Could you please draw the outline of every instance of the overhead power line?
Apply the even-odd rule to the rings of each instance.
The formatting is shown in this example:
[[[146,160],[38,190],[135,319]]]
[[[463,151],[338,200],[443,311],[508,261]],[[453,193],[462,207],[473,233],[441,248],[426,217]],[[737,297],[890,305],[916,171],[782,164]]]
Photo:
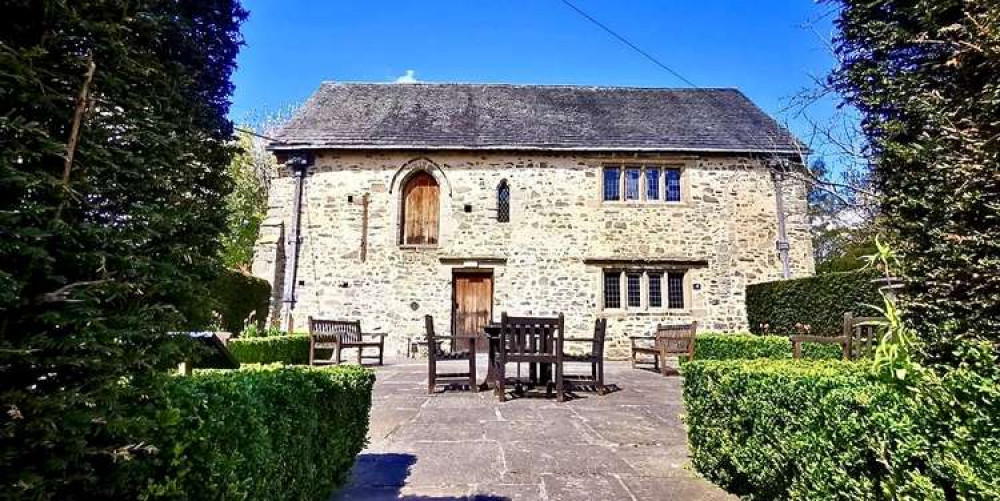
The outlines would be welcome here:
[[[234,127],[234,130],[241,132],[270,141],[281,142],[278,139],[264,135],[242,127]]]
[[[569,0],[560,0],[566,5],[583,17],[608,33],[653,63],[671,74],[688,85],[695,88],[700,87],[662,62],[652,55],[645,51],[629,40],[602,23],[586,12],[578,7]]]

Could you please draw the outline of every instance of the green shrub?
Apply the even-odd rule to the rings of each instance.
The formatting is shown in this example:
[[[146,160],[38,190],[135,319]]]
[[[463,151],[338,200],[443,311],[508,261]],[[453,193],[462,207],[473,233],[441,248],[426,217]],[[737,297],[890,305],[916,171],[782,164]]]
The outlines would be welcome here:
[[[753,499],[1000,499],[1000,484],[995,473],[1000,470],[1000,390],[987,379],[967,371],[957,371],[938,381],[929,375],[916,392],[872,379],[868,364],[834,361],[756,360],[752,361],[697,361],[684,366],[684,398],[693,465],[700,473],[733,493]]]
[[[762,358],[779,359],[787,359],[792,358],[792,346],[788,337],[771,335],[761,336],[745,333],[732,334],[712,333],[705,333],[696,335],[695,360],[727,360],[740,359],[745,360]],[[834,359],[842,357],[842,348],[838,345],[830,345],[814,343],[805,343],[803,347],[803,358]]]
[[[240,363],[253,364],[284,363],[289,364],[308,364],[309,340],[307,334],[294,334],[281,336],[231,339],[228,344],[229,350]]]
[[[748,285],[746,292],[746,305],[748,321],[751,331],[756,334],[770,333],[789,334],[797,332],[796,324],[810,325],[810,334],[832,336],[841,335],[843,331],[843,317],[846,312],[852,312],[856,315],[867,316],[876,313],[869,305],[882,305],[877,286],[870,280],[874,277],[869,272],[848,272],[823,274],[805,278]]]
[[[139,497],[149,499],[250,499],[273,500],[326,499],[346,478],[356,455],[365,447],[374,376],[371,371],[355,366],[322,369],[301,367],[261,367],[229,371],[199,371],[192,375],[172,378],[167,384],[166,404],[160,412],[161,424],[152,444],[160,451],[149,461],[140,462],[131,473],[142,485]]]
[[[234,270],[225,270],[212,285],[212,298],[215,303],[215,308],[221,317],[220,321],[222,330],[232,333],[239,333],[244,330],[245,323],[254,323],[261,329],[267,316],[271,291],[270,284],[265,280]]]

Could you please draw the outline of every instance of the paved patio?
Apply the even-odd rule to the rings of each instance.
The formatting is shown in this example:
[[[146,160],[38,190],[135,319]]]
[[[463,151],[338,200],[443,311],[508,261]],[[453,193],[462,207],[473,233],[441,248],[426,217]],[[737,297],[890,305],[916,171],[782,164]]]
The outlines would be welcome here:
[[[333,497],[337,500],[376,500],[389,499],[432,500],[701,500],[732,499],[723,492],[688,469],[686,435],[679,416],[682,412],[680,377],[665,378],[648,371],[630,369],[627,363],[608,363],[605,378],[619,389],[603,397],[591,392],[577,392],[576,398],[564,403],[530,395],[500,404],[491,392],[472,393],[454,390],[426,395],[426,361],[404,360],[378,368],[370,428],[370,446],[360,454],[348,485]],[[485,359],[478,365],[483,371]]]

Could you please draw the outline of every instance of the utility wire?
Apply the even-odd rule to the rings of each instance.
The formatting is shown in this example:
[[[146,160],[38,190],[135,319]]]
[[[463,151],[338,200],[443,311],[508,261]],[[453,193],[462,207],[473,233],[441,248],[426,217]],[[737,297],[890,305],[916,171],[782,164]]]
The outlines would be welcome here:
[[[670,73],[674,76],[688,85],[695,88],[700,88],[700,87],[647,52],[643,50],[635,44],[596,19],[584,11],[568,0],[560,0],[566,5],[583,17],[599,27],[656,65]]]
[[[567,6],[580,15],[629,47],[662,69],[668,72],[691,87],[697,90],[706,90],[699,86],[652,55],[640,48],[640,47],[598,20],[577,6],[569,0],[560,0]],[[738,131],[734,129],[733,134],[750,144],[761,144],[760,140],[756,138],[750,138]],[[710,93],[705,95],[709,100],[720,106],[721,109],[726,109],[729,105]]]
[[[264,135],[242,127],[234,127],[234,130],[241,132],[263,139],[270,141],[276,142],[280,142],[280,140],[275,138]]]

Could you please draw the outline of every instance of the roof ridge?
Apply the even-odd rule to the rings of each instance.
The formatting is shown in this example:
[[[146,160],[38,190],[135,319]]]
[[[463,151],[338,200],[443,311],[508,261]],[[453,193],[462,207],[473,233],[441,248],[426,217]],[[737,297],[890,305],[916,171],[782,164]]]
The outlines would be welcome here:
[[[689,91],[693,92],[706,91],[729,91],[743,94],[738,87],[657,87],[613,85],[558,84],[526,84],[495,82],[428,82],[424,81],[407,83],[372,81],[343,81],[325,80],[321,82],[321,86],[427,86],[450,87],[470,86],[489,87],[532,88],[556,88],[579,89],[610,90],[663,91]]]

